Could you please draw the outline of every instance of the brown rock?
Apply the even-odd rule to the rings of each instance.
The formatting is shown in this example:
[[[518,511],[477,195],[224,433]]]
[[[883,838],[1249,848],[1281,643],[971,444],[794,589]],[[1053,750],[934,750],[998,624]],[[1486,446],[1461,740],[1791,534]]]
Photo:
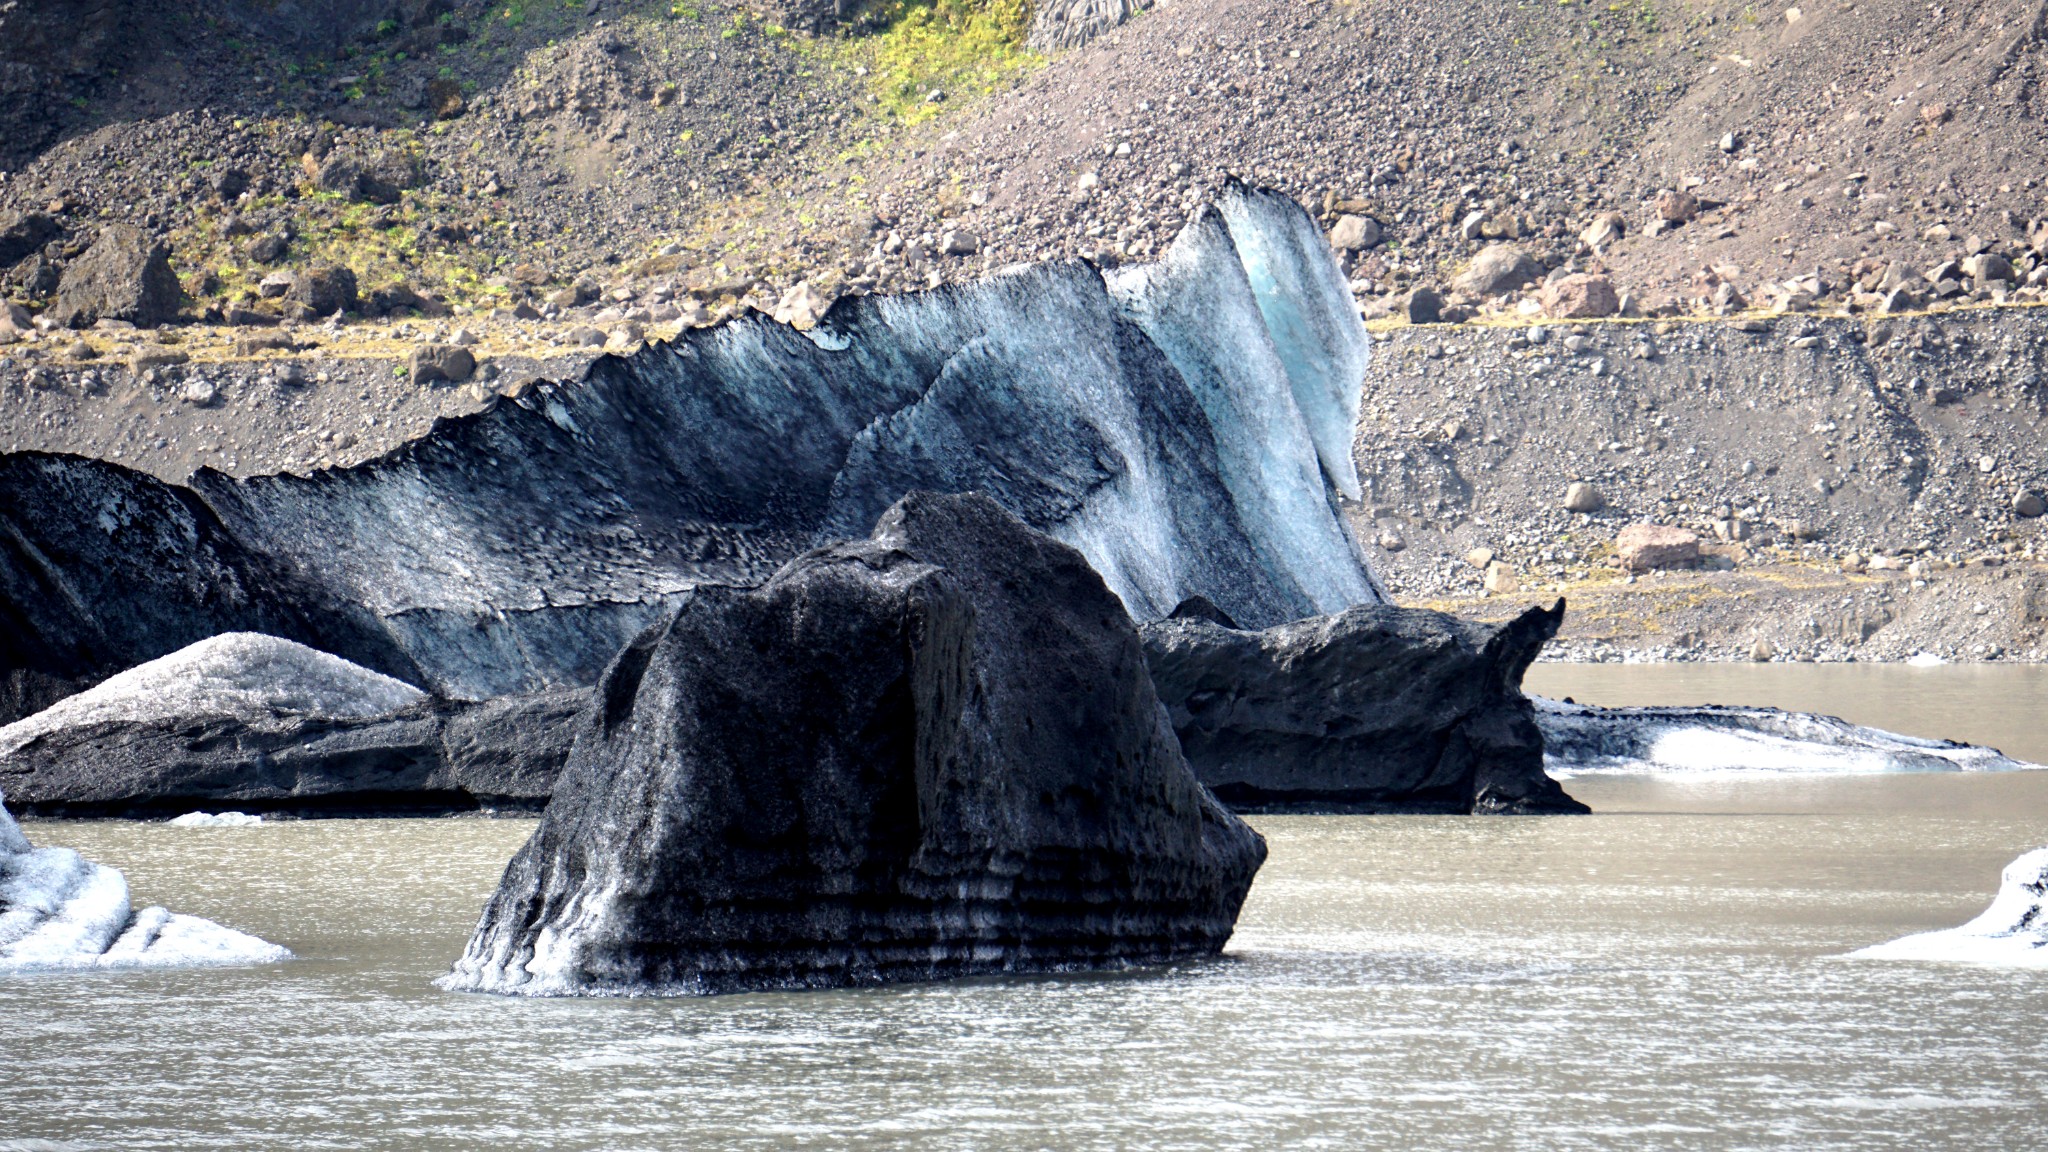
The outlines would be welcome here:
[[[1697,198],[1688,192],[1668,189],[1658,193],[1654,204],[1659,218],[1671,224],[1682,224],[1690,221],[1698,215],[1700,208]]]
[[[1626,527],[1616,536],[1616,550],[1622,565],[1628,571],[1641,572],[1664,568],[1690,567],[1698,563],[1700,556],[1699,539],[1695,533],[1675,526],[1647,524],[1633,524]]]
[[[1599,318],[1614,315],[1620,311],[1619,297],[1611,281],[1603,276],[1579,273],[1568,275],[1546,283],[1540,291],[1540,299],[1546,314],[1554,318],[1567,319]]]

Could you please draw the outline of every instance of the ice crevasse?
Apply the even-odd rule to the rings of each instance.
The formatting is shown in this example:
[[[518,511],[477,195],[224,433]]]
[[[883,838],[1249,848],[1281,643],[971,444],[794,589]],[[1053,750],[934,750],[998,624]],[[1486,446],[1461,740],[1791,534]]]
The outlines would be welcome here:
[[[0,974],[57,970],[152,968],[269,963],[291,957],[289,950],[205,919],[170,912],[157,905],[134,911],[126,879],[119,870],[86,860],[70,848],[35,848],[6,809],[0,796]]]

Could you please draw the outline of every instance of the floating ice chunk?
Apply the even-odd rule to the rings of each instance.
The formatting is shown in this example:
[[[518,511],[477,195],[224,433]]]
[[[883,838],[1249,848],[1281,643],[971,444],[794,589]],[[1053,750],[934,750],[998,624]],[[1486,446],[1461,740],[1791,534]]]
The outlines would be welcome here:
[[[1937,654],[1924,652],[1916,652],[1905,661],[1908,666],[1915,667],[1937,667],[1945,665],[1947,661]]]
[[[1695,773],[1741,771],[1785,773],[1871,774],[1897,772],[2006,771],[2039,767],[2006,757],[1996,750],[1949,741],[1924,739],[1856,725],[1833,717],[1765,708],[1717,706],[1604,709],[1535,697],[1537,720],[1544,733],[1546,770],[1556,777],[1592,773]]]
[[[26,971],[158,967],[266,963],[289,958],[289,950],[204,919],[171,913],[159,906],[133,912],[125,877],[117,870],[85,860],[69,848],[33,848],[0,799],[0,974]]]
[[[238,827],[258,825],[262,823],[261,816],[232,811],[215,814],[196,812],[188,813],[172,819],[168,822],[171,826],[185,828]]]
[[[1986,911],[1960,927],[1912,935],[1850,953],[1851,958],[1950,962],[2012,967],[2048,968],[2048,916],[2044,916],[2044,900],[2048,900],[2048,847],[2025,853],[2004,868],[1998,893]]]
[[[392,712],[424,700],[426,694],[413,686],[295,642],[256,633],[224,633],[118,674],[89,690],[0,729],[0,756],[5,756],[47,733],[87,724],[118,721],[136,722],[202,715],[225,715],[254,719],[281,712],[340,717],[368,717]]]

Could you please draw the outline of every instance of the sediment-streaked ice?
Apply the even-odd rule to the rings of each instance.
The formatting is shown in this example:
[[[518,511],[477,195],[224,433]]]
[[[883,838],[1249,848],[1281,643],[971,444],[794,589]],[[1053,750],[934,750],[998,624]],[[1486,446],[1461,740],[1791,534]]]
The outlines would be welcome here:
[[[2044,901],[2048,901],[2048,847],[2027,852],[2004,867],[1998,893],[1986,911],[1960,927],[1912,935],[1850,953],[1852,958],[1864,959],[1949,962],[2027,968],[2048,968],[2048,915],[2044,915]]]
[[[1600,708],[1536,697],[1536,716],[1546,741],[1545,767],[1554,777],[1596,772],[1633,773],[1654,772],[1687,773],[1742,771],[1785,773],[1866,773],[2024,770],[2038,766],[2008,758],[1997,750],[1949,741],[1924,739],[1852,724],[1833,717],[1767,708],[1723,706]]]
[[[93,723],[145,721],[218,714],[256,720],[278,712],[337,717],[368,717],[392,712],[425,699],[425,693],[413,686],[295,642],[256,633],[228,633],[206,639],[113,676],[86,691],[0,729],[0,756],[6,756],[46,733]]]
[[[159,906],[132,911],[126,879],[118,870],[89,861],[67,848],[34,848],[0,800],[0,974],[51,970],[152,968],[267,963],[290,957],[287,949],[201,918],[172,913]]]

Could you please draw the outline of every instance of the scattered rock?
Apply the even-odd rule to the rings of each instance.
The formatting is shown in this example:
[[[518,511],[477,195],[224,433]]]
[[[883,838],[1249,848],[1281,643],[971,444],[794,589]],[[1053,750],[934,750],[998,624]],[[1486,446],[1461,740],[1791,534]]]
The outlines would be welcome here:
[[[2024,518],[2036,518],[2042,516],[2048,509],[2048,505],[2040,494],[2030,491],[2022,491],[2014,496],[2011,507],[2014,513]]]
[[[1489,594],[1494,595],[1512,594],[1520,591],[1520,584],[1517,572],[1513,567],[1499,560],[1493,560],[1486,565],[1483,578],[1483,590]]]
[[[1749,653],[1750,662],[1761,663],[1770,662],[1776,655],[1775,648],[1768,639],[1759,638],[1752,646]]]
[[[42,250],[46,245],[62,236],[63,228],[56,219],[44,213],[27,212],[0,219],[0,269],[7,268]]]
[[[1604,212],[1595,216],[1590,224],[1580,235],[1581,242],[1598,252],[1623,237],[1626,229],[1626,218],[1617,212]]]
[[[190,358],[183,350],[155,345],[145,345],[136,349],[130,356],[128,361],[130,369],[139,376],[147,371],[186,363]]]
[[[949,229],[940,238],[939,246],[941,253],[952,256],[967,256],[978,252],[980,248],[980,240],[974,233],[961,229]]]
[[[266,331],[238,337],[234,344],[235,355],[246,358],[273,351],[288,352],[296,351],[296,344],[289,334],[276,331]]]
[[[1568,484],[1563,506],[1569,511],[1582,514],[1596,511],[1603,507],[1605,503],[1603,494],[1592,483],[1580,481]]]

